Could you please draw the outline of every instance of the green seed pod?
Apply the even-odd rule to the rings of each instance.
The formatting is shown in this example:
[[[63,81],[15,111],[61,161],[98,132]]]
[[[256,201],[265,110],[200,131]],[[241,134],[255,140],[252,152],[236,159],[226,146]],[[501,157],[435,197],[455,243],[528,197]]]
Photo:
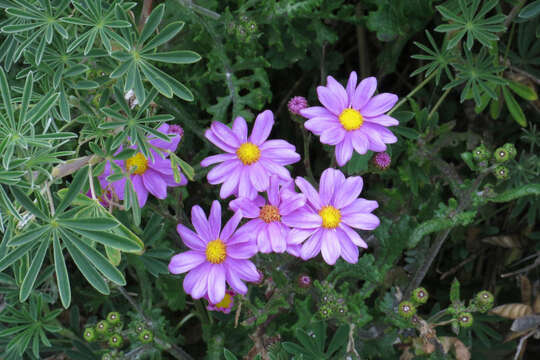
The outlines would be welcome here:
[[[495,160],[497,163],[501,163],[505,162],[509,160],[510,156],[507,150],[503,147],[498,147],[493,154],[493,156]]]
[[[516,157],[517,153],[517,151],[513,143],[507,143],[503,145],[503,147],[507,152],[509,156],[510,159],[514,159]]]
[[[122,321],[119,313],[117,312],[111,312],[107,314],[106,321],[111,325],[115,325]]]
[[[332,307],[327,304],[323,304],[319,309],[319,313],[320,315],[323,319],[327,319],[331,317],[333,313]]]
[[[414,289],[412,293],[412,300],[417,304],[425,304],[429,298],[429,294],[425,288],[421,287]]]
[[[404,301],[399,304],[398,308],[398,312],[401,317],[405,319],[410,319],[416,313],[416,309],[413,303],[409,301]]]
[[[95,329],[92,327],[86,327],[83,334],[84,339],[88,342],[93,342],[96,338],[97,337]]]
[[[476,295],[475,299],[475,303],[478,307],[480,312],[484,313],[491,309],[493,306],[494,301],[494,297],[493,294],[488,291],[484,290],[483,290]]]
[[[499,180],[504,180],[508,179],[509,175],[509,172],[507,167],[502,165],[500,165],[496,167],[493,172],[495,177]]]
[[[466,328],[472,326],[474,320],[472,314],[467,312],[463,312],[458,315],[458,321],[460,326]]]
[[[153,341],[154,335],[153,337],[153,332],[147,329],[143,329],[145,330],[141,331],[138,337],[141,342],[144,343],[149,343]]]
[[[135,325],[135,330],[137,334],[139,334],[146,329],[145,324],[141,322],[137,322]]]
[[[490,158],[490,154],[486,147],[482,144],[474,149],[473,152],[473,158],[477,161],[482,161],[487,160]]]
[[[101,335],[102,335],[106,334],[110,327],[109,323],[107,321],[103,320],[98,322],[95,328],[97,333]]]
[[[123,339],[121,335],[117,333],[115,333],[109,337],[108,342],[109,346],[114,348],[118,348],[122,347],[123,343]]]

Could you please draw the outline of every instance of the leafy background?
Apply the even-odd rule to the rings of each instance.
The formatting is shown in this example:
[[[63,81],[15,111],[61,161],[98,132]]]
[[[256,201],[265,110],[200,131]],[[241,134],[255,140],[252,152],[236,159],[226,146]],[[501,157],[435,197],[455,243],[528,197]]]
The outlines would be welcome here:
[[[0,356],[7,359],[59,357],[90,360],[102,357],[168,359],[268,358],[272,359],[419,358],[533,358],[540,344],[532,336],[538,331],[540,306],[538,292],[539,220],[538,96],[540,49],[539,1],[423,0],[391,1],[297,0],[176,0],[135,2],[90,0],[1,0],[0,30],[0,151],[3,165],[0,174]],[[394,130],[400,141],[389,148],[393,166],[382,173],[369,164],[373,154],[355,155],[343,171],[365,177],[366,198],[379,200],[380,228],[365,236],[370,246],[355,265],[340,262],[333,268],[316,259],[302,263],[287,255],[257,255],[257,266],[266,275],[263,283],[251,286],[230,315],[205,311],[205,301],[194,301],[182,292],[182,277],[169,275],[166,266],[172,254],[183,248],[174,227],[188,222],[186,214],[195,203],[207,208],[219,192],[207,183],[199,161],[216,151],[201,135],[213,119],[227,123],[240,114],[251,122],[259,111],[271,108],[278,120],[272,135],[295,144],[305,161],[291,170],[295,176],[316,175],[332,164],[333,151],[302,131],[302,120],[289,115],[286,102],[294,95],[304,95],[312,105],[317,103],[315,89],[330,74],[343,83],[353,69],[362,77],[377,76],[380,91],[397,93],[401,100],[391,114],[401,122]],[[147,153],[146,134],[160,135],[155,129],[163,122],[181,125],[185,132],[178,152],[170,156],[191,180],[186,187],[170,189],[167,200],[152,199],[140,210],[132,188],[127,185],[125,201],[108,210],[84,195],[103,169],[105,159],[126,159],[134,154],[128,149],[115,155],[117,147],[130,141]],[[121,353],[102,342],[84,342],[83,333],[86,326],[94,326],[112,310],[121,313],[125,343]],[[471,306],[469,301],[483,288],[494,293],[496,305],[508,305],[496,315],[475,312],[472,328],[464,329],[451,320],[449,309]],[[398,315],[398,305],[420,284],[430,292],[430,300],[417,311],[435,333]],[[509,178],[494,177],[498,165],[490,154],[507,142],[515,145],[517,157],[504,163]],[[151,330],[155,339],[147,345],[137,338],[138,323]],[[306,290],[297,284],[299,274],[309,274],[314,284]],[[475,152],[481,144],[489,151],[489,159],[478,159]],[[139,103],[135,108],[125,94],[132,88]],[[113,180],[125,176],[116,168]]]

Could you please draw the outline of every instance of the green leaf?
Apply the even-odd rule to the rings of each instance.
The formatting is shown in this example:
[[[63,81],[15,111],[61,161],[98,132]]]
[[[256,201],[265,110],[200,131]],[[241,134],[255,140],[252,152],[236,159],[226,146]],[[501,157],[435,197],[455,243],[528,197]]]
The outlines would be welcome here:
[[[31,70],[27,75],[23,91],[21,106],[21,108],[19,114],[19,123],[23,123],[25,121],[26,115],[28,108],[33,89],[33,73]]]
[[[514,119],[520,126],[525,127],[527,123],[525,116],[521,108],[507,87],[502,87],[503,95],[508,109],[511,115]]]
[[[143,43],[153,34],[157,27],[161,22],[164,14],[165,8],[165,4],[161,4],[155,8],[147,19],[140,36],[139,43]]]
[[[522,197],[529,196],[536,196],[540,195],[540,183],[533,183],[531,184],[527,184],[515,189],[510,189],[504,192],[499,194],[492,198],[487,198],[491,202],[502,203],[511,201]]]
[[[460,301],[460,284],[456,277],[451,284],[450,295],[450,300],[452,303],[456,303]]]
[[[16,200],[27,210],[32,213],[35,217],[45,220],[49,218],[32,202],[32,200],[16,187],[11,187],[11,191]]]
[[[238,360],[238,358],[231,352],[228,349],[224,348],[223,350],[224,356],[226,360]]]
[[[200,55],[192,51],[184,50],[178,50],[176,51],[164,52],[152,54],[144,54],[142,57],[149,60],[158,61],[167,63],[184,64],[189,64],[197,62],[201,59]]]
[[[69,132],[58,132],[56,133],[49,133],[36,135],[35,134],[34,139],[43,140],[58,140],[56,139],[64,140],[73,138],[77,138],[77,134]]]
[[[111,247],[126,252],[137,252],[143,249],[142,248],[139,243],[136,242],[129,238],[121,236],[111,233],[100,231],[92,231],[77,229],[73,229],[73,231],[91,240]]]
[[[29,243],[28,243],[18,247],[13,251],[9,253],[0,260],[0,273],[4,270],[9,266],[14,263],[27,253],[31,251],[32,249],[36,244],[31,242]]]
[[[29,111],[27,117],[27,121],[32,123],[40,119],[47,114],[57,101],[60,94],[59,92],[55,93],[52,92],[47,95],[42,97],[40,101]]]
[[[471,152],[465,152],[460,154],[461,156],[461,157],[470,169],[474,171],[477,170],[476,164],[475,163]]]
[[[48,232],[51,228],[47,225],[45,225],[29,231],[24,232],[10,239],[9,246],[20,246],[33,241],[39,238]]]
[[[522,8],[518,16],[521,18],[527,19],[531,19],[539,15],[540,13],[540,0],[536,0]]]
[[[392,129],[394,133],[402,136],[409,139],[413,140],[417,139],[420,135],[420,133],[416,130],[412,128],[401,126],[393,126]]]
[[[68,191],[57,208],[57,213],[60,213],[64,211],[81,191],[86,184],[88,177],[88,166],[85,166],[78,171],[69,187]]]
[[[528,86],[521,83],[510,80],[508,83],[508,85],[513,92],[524,99],[530,101],[534,101],[538,99],[538,96],[534,89]]]
[[[94,217],[90,218],[58,219],[58,224],[62,225],[71,229],[75,229],[95,231],[109,230],[118,226],[118,222],[113,219],[107,218],[101,218]]]
[[[140,66],[145,76],[150,82],[160,93],[169,98],[171,98],[173,94],[173,91],[171,86],[163,76],[158,72],[144,62],[140,62]]]
[[[41,244],[37,251],[34,255],[32,263],[25,277],[21,286],[20,291],[19,297],[21,302],[24,302],[30,295],[34,287],[34,285],[40,270],[49,245],[50,239],[48,238],[41,242]]]
[[[11,101],[10,88],[4,71],[2,67],[0,67],[0,91],[4,104],[4,108],[7,113],[9,121],[11,122],[11,126],[15,129],[15,122],[12,105],[11,106]]]
[[[58,288],[60,297],[63,307],[67,309],[69,307],[71,300],[71,291],[69,278],[61,246],[57,235],[54,233],[53,238],[54,262]]]
[[[169,24],[164,28],[144,46],[143,51],[145,53],[150,50],[155,48],[173,38],[176,34],[182,30],[184,23],[182,22],[174,22]]]

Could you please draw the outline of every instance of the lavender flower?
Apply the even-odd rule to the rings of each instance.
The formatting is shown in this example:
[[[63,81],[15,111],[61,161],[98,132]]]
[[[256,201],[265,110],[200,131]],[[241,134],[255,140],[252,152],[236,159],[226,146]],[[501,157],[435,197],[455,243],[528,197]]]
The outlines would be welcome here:
[[[300,110],[307,108],[308,104],[307,100],[304,97],[300,96],[296,96],[292,98],[291,98],[288,103],[288,109],[291,113],[296,115],[300,115]]]
[[[380,152],[386,150],[386,144],[395,143],[398,139],[385,127],[399,124],[397,120],[384,114],[394,106],[398,99],[395,94],[385,93],[373,96],[378,82],[373,76],[363,80],[357,85],[357,73],[351,72],[346,89],[331,76],[327,76],[327,86],[321,86],[317,88],[318,98],[324,107],[317,106],[304,109],[300,111],[301,115],[309,119],[304,125],[309,130],[319,136],[322,143],[336,146],[335,154],[339,166],[344,166],[352,157],[353,149],[360,154],[364,154],[369,150]]]
[[[374,166],[380,170],[386,170],[391,164],[391,158],[389,154],[385,152],[378,152],[380,153],[376,153],[372,159]]]

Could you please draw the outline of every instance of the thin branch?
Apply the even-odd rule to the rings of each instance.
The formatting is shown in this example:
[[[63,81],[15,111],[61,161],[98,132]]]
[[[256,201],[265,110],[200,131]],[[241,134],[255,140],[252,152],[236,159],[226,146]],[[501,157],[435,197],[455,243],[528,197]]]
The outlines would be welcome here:
[[[367,78],[370,74],[370,65],[369,60],[366,43],[365,27],[363,23],[356,26],[356,33],[358,48],[358,52],[360,71],[361,78]],[[359,20],[363,14],[362,5],[360,1],[356,5],[356,16]]]
[[[153,0],[144,0],[143,6],[141,12],[138,25],[139,31],[141,31],[146,23],[147,20],[151,13]]]
[[[55,209],[53,200],[52,195],[50,189],[49,182],[46,182],[45,185],[45,189],[49,202],[51,214],[53,217],[55,214]]]

